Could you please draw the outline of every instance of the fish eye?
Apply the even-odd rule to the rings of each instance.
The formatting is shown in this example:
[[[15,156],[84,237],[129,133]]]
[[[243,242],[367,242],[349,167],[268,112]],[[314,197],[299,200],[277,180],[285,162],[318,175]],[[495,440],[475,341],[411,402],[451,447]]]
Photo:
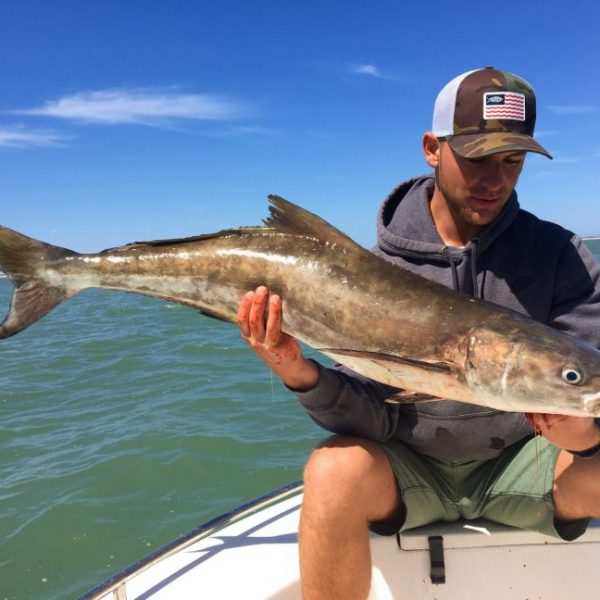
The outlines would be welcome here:
[[[565,382],[575,385],[581,382],[583,378],[581,372],[571,367],[565,367],[562,371],[562,377]]]

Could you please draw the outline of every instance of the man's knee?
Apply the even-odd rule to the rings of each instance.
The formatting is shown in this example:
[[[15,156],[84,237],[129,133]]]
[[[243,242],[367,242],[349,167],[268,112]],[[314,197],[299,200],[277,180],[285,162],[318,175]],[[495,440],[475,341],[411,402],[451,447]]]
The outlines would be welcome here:
[[[553,489],[553,496],[556,518],[562,521],[586,518],[600,518],[600,457],[589,459],[574,458],[571,454],[563,450],[558,458],[555,470],[555,477]]]
[[[348,504],[357,508],[361,507],[373,518],[382,518],[396,509],[400,501],[400,496],[393,470],[385,452],[376,444],[360,438],[334,436],[322,442],[312,453],[304,470],[305,497],[314,493],[321,503],[330,503],[340,506]]]

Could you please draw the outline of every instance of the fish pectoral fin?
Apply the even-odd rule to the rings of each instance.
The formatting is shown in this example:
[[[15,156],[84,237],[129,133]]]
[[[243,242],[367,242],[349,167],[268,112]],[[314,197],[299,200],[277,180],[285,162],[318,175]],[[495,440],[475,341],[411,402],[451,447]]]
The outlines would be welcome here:
[[[395,404],[408,404],[424,402],[429,402],[442,400],[442,398],[423,393],[412,392],[408,390],[402,390],[389,397],[384,399],[384,403]]]
[[[232,322],[230,321],[232,320],[226,318],[222,315],[216,312],[208,310],[209,309],[203,308],[202,309],[198,309],[198,312],[202,315],[209,318],[228,323]]]
[[[405,365],[422,368],[421,369],[439,372],[451,372],[454,370],[451,364],[438,361],[430,361],[424,360],[381,352],[377,352],[347,349],[329,348],[319,348],[318,351],[327,354],[333,354],[341,356],[347,356],[361,358],[376,361],[380,361],[384,363],[396,363],[400,365]]]

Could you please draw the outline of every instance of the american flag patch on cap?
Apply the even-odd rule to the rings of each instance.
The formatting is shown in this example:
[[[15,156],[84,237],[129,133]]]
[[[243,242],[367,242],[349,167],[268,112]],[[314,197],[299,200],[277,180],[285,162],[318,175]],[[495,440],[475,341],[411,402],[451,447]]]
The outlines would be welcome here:
[[[504,119],[525,121],[525,98],[524,94],[513,92],[488,92],[484,94],[483,103],[483,120],[498,119]]]

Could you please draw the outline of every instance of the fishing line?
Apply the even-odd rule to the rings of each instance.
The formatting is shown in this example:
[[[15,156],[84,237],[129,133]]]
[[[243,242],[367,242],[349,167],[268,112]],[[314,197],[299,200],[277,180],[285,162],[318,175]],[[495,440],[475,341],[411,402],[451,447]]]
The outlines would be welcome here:
[[[537,488],[540,492],[542,491],[541,474],[541,439],[540,439],[542,435],[541,431],[537,426],[535,422],[535,418],[533,413],[525,413],[525,416],[531,425],[534,431],[535,454],[536,472],[535,479]]]
[[[272,369],[269,369],[270,377],[271,390],[272,402],[273,404],[277,404],[277,400],[275,391],[274,378],[274,374]]]
[[[536,428],[534,435],[535,439],[536,465],[536,482],[539,492],[542,492],[541,473],[541,446],[540,448],[541,440],[541,434]]]

